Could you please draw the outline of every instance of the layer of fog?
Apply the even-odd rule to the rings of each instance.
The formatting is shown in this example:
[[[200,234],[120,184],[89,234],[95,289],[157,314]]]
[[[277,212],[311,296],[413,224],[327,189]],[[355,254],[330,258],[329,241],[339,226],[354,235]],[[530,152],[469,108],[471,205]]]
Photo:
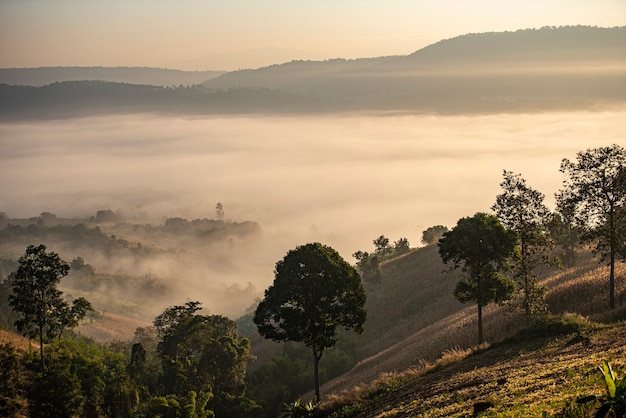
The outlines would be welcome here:
[[[560,161],[588,148],[615,144],[626,145],[626,109],[607,112],[589,112],[474,116],[411,116],[237,117],[190,119],[146,116],[101,117],[32,123],[0,125],[0,209],[13,218],[37,216],[43,211],[55,212],[59,217],[91,217],[98,209],[114,209],[139,222],[162,222],[165,217],[214,218],[216,202],[222,202],[227,220],[259,222],[263,232],[261,238],[236,244],[230,257],[212,257],[204,263],[176,263],[171,260],[140,267],[147,273],[177,278],[185,289],[179,296],[202,300],[212,312],[242,310],[272,282],[274,263],[295,246],[316,240],[336,248],[351,264],[353,251],[373,249],[372,240],[382,234],[394,241],[405,236],[413,246],[418,246],[423,229],[438,223],[452,227],[460,217],[489,210],[499,192],[503,168],[522,174],[531,186],[545,193],[547,205],[553,207],[553,194],[561,187]],[[105,269],[106,260],[85,260]],[[238,289],[246,295],[238,302]]]

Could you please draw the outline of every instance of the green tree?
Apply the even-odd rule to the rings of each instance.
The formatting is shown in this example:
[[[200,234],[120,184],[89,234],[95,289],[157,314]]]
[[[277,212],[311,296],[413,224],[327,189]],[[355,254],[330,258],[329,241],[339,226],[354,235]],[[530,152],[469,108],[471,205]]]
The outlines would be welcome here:
[[[626,150],[618,145],[613,145],[605,147],[594,148],[579,152],[575,163],[567,159],[562,160],[560,171],[567,176],[563,182],[564,188],[560,193],[566,195],[574,205],[575,215],[578,224],[584,228],[582,236],[583,241],[595,242],[595,251],[601,255],[603,261],[608,261],[610,267],[609,288],[609,303],[610,309],[615,309],[615,263],[622,251],[626,240],[626,212],[623,208],[626,204]]]
[[[64,326],[69,327],[75,326],[91,306],[84,298],[75,301],[75,305],[71,309],[62,297],[62,292],[56,288],[61,279],[67,275],[70,268],[69,264],[63,260],[55,252],[46,252],[45,245],[29,245],[26,250],[25,255],[19,259],[19,266],[12,278],[12,293],[9,297],[9,303],[15,311],[23,316],[14,323],[19,331],[32,338],[39,337],[40,349],[40,361],[41,371],[45,373],[44,346],[44,336],[53,337],[59,333]]]
[[[93,312],[94,310],[90,302],[83,297],[73,300],[71,308],[67,303],[60,308],[58,317],[56,322],[50,329],[53,334],[57,335],[60,340],[63,332],[67,328],[71,329],[76,327],[82,319],[86,316],[88,312]]]
[[[375,254],[378,255],[381,261],[385,261],[389,259],[393,256],[393,249],[390,244],[390,240],[383,235],[382,235],[372,241],[375,247]]]
[[[428,228],[422,232],[422,238],[421,240],[422,244],[427,245],[438,242],[439,239],[442,238],[445,233],[448,232],[448,228],[444,226],[440,225],[436,225]]]
[[[576,252],[581,236],[581,229],[577,223],[576,216],[576,204],[572,197],[567,195],[565,191],[560,191],[555,194],[556,200],[556,210],[550,223],[550,233],[557,245],[562,248],[561,261],[567,267],[573,267],[576,262]]]
[[[501,273],[506,269],[508,260],[514,255],[517,242],[517,234],[513,231],[506,229],[495,215],[491,215],[484,213],[478,213],[471,217],[466,217],[459,220],[454,228],[445,234],[438,244],[439,252],[443,262],[451,265],[452,269],[460,269],[467,276],[457,283],[454,294],[461,303],[476,302],[478,310],[478,339],[480,345],[483,341],[482,307],[492,302],[501,303],[513,297],[515,287],[513,282]]]
[[[312,350],[314,363],[315,396],[320,401],[319,382],[319,362],[325,349],[332,347],[337,343],[337,327],[362,333],[366,315],[364,307],[366,296],[359,275],[356,270],[341,257],[337,251],[330,247],[317,243],[310,243],[289,251],[285,257],[276,263],[274,283],[265,291],[265,296],[256,309],[254,321],[263,337],[278,341],[291,341],[302,342]]]
[[[358,251],[353,254],[353,256],[357,261],[356,266],[362,277],[365,282],[374,283],[378,283],[381,279],[380,260],[378,254],[369,254],[368,252]]]
[[[60,362],[52,364],[45,374],[40,374],[35,380],[29,392],[29,407],[32,411],[36,411],[36,416],[44,418],[57,418],[78,416],[83,410],[85,398],[81,390],[81,383],[77,376],[70,370],[71,364],[66,362]]]
[[[0,344],[0,416],[13,417],[20,416],[20,411],[23,407],[22,393],[24,389],[25,374],[20,359],[20,355],[11,343]]]
[[[163,313],[155,318],[154,325],[159,338],[158,349],[163,364],[163,386],[167,395],[174,395],[182,399],[193,391],[197,393],[214,393],[213,410],[219,415],[218,411],[227,403],[233,408],[245,409],[258,407],[245,397],[245,378],[247,363],[249,359],[250,341],[246,338],[241,338],[237,333],[235,321],[219,315],[202,315],[198,313],[202,308],[198,301],[190,301],[185,304],[166,308]]]
[[[399,240],[394,242],[393,251],[393,256],[395,257],[408,253],[410,250],[410,244],[407,238],[400,238]]]
[[[543,264],[553,264],[555,261],[552,255],[554,243],[549,234],[548,227],[551,217],[551,212],[543,203],[544,195],[538,191],[528,186],[520,174],[504,170],[503,175],[504,179],[500,184],[504,192],[496,197],[496,202],[491,208],[497,215],[505,227],[516,232],[518,237],[519,255],[515,261],[515,276],[522,288],[523,292],[522,308],[526,317],[530,321],[533,316],[546,312],[545,296],[546,288],[538,284],[538,279],[534,271],[539,266]]]

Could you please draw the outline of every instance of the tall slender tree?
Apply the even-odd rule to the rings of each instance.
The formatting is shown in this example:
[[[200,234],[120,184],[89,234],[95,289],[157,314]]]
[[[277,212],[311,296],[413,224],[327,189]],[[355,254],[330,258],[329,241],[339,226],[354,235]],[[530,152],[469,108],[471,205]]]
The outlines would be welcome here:
[[[38,338],[40,346],[40,362],[41,372],[45,374],[44,347],[44,338],[54,333],[66,312],[70,310],[67,303],[62,299],[62,292],[57,289],[60,280],[68,274],[70,267],[68,263],[61,259],[57,253],[47,252],[44,244],[36,246],[29,245],[24,254],[19,260],[19,267],[12,277],[12,293],[9,297],[9,303],[15,311],[22,315],[21,319],[15,320],[15,324],[19,331],[32,338]]]
[[[366,297],[358,272],[332,248],[318,243],[310,243],[292,250],[276,264],[274,282],[265,292],[265,298],[257,307],[254,318],[254,322],[262,336],[277,341],[293,341],[302,342],[312,350],[314,365],[315,397],[320,401],[319,380],[319,362],[325,349],[335,346],[337,339],[336,328],[341,327],[361,333],[366,316],[364,308]]]
[[[473,302],[477,303],[478,317],[478,341],[480,345],[483,341],[482,307],[492,302],[501,303],[511,298],[514,293],[515,283],[503,274],[509,260],[514,254],[517,241],[517,234],[511,230],[507,230],[496,216],[483,213],[478,213],[471,217],[461,218],[451,231],[445,233],[438,243],[439,252],[443,262],[451,265],[452,269],[460,269],[467,276],[457,284],[454,291],[455,297],[462,303]]]
[[[609,309],[615,309],[615,263],[624,252],[623,247],[626,240],[626,209],[626,150],[617,144],[605,147],[593,148],[579,152],[575,162],[566,159],[562,160],[560,171],[566,175],[560,194],[568,196],[573,205],[577,222],[583,229],[582,240],[588,242],[593,242],[595,252],[601,254],[601,261],[607,261],[610,268],[609,281]]]
[[[544,203],[544,195],[526,184],[526,180],[519,174],[504,170],[503,175],[504,179],[500,184],[504,192],[496,197],[496,203],[491,207],[506,228],[513,230],[517,233],[518,238],[519,252],[515,262],[515,276],[523,291],[522,307],[527,320],[538,314],[546,311],[545,296],[546,291],[545,287],[539,285],[535,270],[541,264],[552,264],[556,262],[552,254],[554,243],[548,231],[548,226],[551,219],[551,212]]]

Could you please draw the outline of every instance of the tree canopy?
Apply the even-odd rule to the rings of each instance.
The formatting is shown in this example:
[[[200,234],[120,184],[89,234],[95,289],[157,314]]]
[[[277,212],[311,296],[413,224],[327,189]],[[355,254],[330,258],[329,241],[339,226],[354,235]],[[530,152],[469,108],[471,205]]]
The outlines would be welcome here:
[[[514,254],[517,241],[517,234],[513,231],[506,229],[495,215],[491,215],[484,213],[478,213],[471,217],[467,217],[460,219],[452,230],[444,234],[438,245],[441,258],[444,263],[450,264],[453,269],[460,269],[467,276],[457,283],[454,293],[455,297],[462,303],[475,302],[478,308],[478,337],[479,343],[483,343],[482,307],[492,302],[501,303],[511,298],[514,291],[514,283],[503,275],[502,271],[506,269],[507,263]]]
[[[428,228],[422,232],[422,238],[421,240],[422,244],[427,245],[438,242],[439,239],[442,238],[444,233],[448,232],[448,228],[442,225],[435,225],[437,226],[432,226]]]
[[[566,175],[563,184],[563,188],[557,195],[561,201],[566,202],[572,207],[577,224],[583,228],[582,240],[595,243],[595,251],[601,255],[603,260],[607,260],[610,267],[609,288],[609,305],[611,309],[615,309],[615,262],[619,255],[624,256],[624,249],[626,238],[626,162],[626,150],[617,144],[605,147],[594,148],[579,152],[575,162],[566,159],[562,160],[560,171]]]
[[[313,350],[316,398],[320,400],[319,387],[318,366],[324,350],[335,345],[337,341],[337,327],[362,333],[366,315],[364,307],[366,296],[356,269],[346,262],[334,248],[317,243],[312,243],[300,246],[288,252],[286,256],[276,263],[274,283],[265,291],[265,296],[256,309],[254,320],[260,334],[266,338],[278,341],[293,341],[302,342]]]
[[[554,261],[551,255],[554,244],[548,230],[551,217],[551,212],[543,202],[544,198],[543,194],[527,185],[526,180],[519,175],[504,169],[503,180],[500,185],[504,191],[496,197],[496,202],[492,207],[505,227],[516,232],[518,236],[519,256],[515,261],[515,276],[522,287],[523,293],[522,307],[528,320],[538,314],[546,311],[545,298],[545,287],[539,285],[534,271],[540,264],[550,264]]]
[[[168,307],[154,319],[154,324],[159,340],[158,347],[163,369],[162,382],[164,394],[177,396],[180,400],[190,396],[209,397],[206,402],[213,398],[209,405],[218,417],[230,409],[231,415],[244,416],[243,410],[255,411],[259,407],[245,397],[245,377],[250,347],[249,339],[238,336],[235,322],[221,315],[205,315],[199,314],[202,305],[194,300],[181,305]]]
[[[62,298],[62,292],[56,288],[61,279],[68,274],[70,266],[54,252],[46,252],[46,246],[42,244],[37,246],[29,245],[24,254],[19,260],[19,267],[11,278],[12,288],[12,293],[9,297],[9,303],[15,311],[23,315],[14,323],[19,331],[32,338],[39,338],[40,346],[40,361],[41,371],[45,373],[44,350],[44,339],[60,335],[64,328],[74,328],[92,307],[84,297],[75,300],[72,307]]]

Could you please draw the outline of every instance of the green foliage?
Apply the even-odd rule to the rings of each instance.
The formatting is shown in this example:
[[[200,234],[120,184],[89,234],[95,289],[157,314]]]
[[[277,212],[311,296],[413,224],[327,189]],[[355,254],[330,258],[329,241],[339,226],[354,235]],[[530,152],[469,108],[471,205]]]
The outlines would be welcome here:
[[[81,383],[77,376],[70,370],[71,364],[66,362],[58,362],[50,365],[45,374],[39,374],[31,387],[28,395],[29,403],[29,410],[36,411],[38,416],[44,418],[53,418],[70,417],[80,414],[83,410],[85,399],[81,389]]]
[[[589,322],[584,317],[573,315],[566,315],[558,316],[549,315],[535,319],[531,324],[517,332],[514,336],[504,341],[503,343],[515,342],[513,343],[534,342],[542,343],[542,340],[549,339],[568,334],[576,334],[581,335],[587,331],[590,327]]]
[[[332,248],[318,243],[313,243],[297,247],[276,264],[274,282],[265,292],[265,297],[256,309],[254,321],[263,337],[278,341],[293,341],[302,342],[313,351],[316,396],[319,398],[318,364],[324,350],[335,345],[337,341],[337,327],[362,333],[366,314],[364,307],[366,296],[357,271],[351,266]]]
[[[198,394],[194,391],[190,391],[184,401],[183,408],[184,413],[183,416],[187,418],[211,418],[215,416],[214,412],[208,409],[208,403],[213,398],[213,394],[210,392],[201,392]]]
[[[562,264],[569,268],[574,266],[576,262],[576,251],[579,246],[581,237],[583,230],[576,220],[576,203],[571,197],[566,194],[569,192],[561,190],[555,194],[556,202],[556,210],[549,224],[550,235],[555,241],[555,242],[562,250],[560,257]]]
[[[604,395],[588,395],[577,399],[577,403],[582,404],[597,400],[602,402],[601,406],[597,409],[595,417],[621,417],[626,415],[626,376],[623,376],[621,380],[616,377],[612,369],[611,364],[605,360],[599,368],[603,376],[603,381],[606,391]]]
[[[0,347],[0,416],[10,417],[15,416],[23,409],[23,395],[25,382],[24,381],[24,371],[18,354],[14,347],[10,344],[2,344]]]
[[[128,362],[127,358],[123,353],[115,351],[112,347],[83,338],[57,340],[50,344],[48,356],[49,363],[56,365],[69,365],[69,371],[80,381],[81,395],[84,400],[83,415],[90,417],[104,416],[113,417],[129,417],[138,406],[139,401],[135,396],[137,388],[130,378],[126,366]]]
[[[454,292],[455,297],[462,303],[475,302],[478,306],[478,315],[479,343],[483,343],[482,332],[482,313],[481,308],[491,302],[500,303],[512,298],[514,290],[514,284],[501,273],[508,267],[507,263],[514,254],[517,241],[517,234],[513,231],[505,229],[496,216],[483,213],[477,213],[471,218],[461,218],[454,229],[444,234],[438,245],[440,255],[444,263],[451,264],[453,269],[459,269],[467,275],[456,286]]]
[[[366,252],[358,251],[353,254],[353,255],[357,260],[356,266],[358,269],[364,281],[370,283],[379,283],[381,279],[380,259],[377,254],[370,254]]]
[[[611,270],[609,280],[609,304],[611,309],[615,309],[615,281],[614,266],[617,258],[626,254],[624,250],[626,239],[626,180],[626,150],[617,144],[606,147],[594,148],[578,153],[576,163],[564,158],[561,164],[560,170],[566,177],[563,183],[564,187],[557,196],[573,210],[577,225],[583,228],[582,240],[594,243],[595,251],[601,255],[603,260],[607,260]]]
[[[548,226],[551,216],[549,209],[543,204],[544,195],[528,186],[522,176],[505,170],[503,174],[504,179],[500,184],[504,192],[496,197],[496,202],[492,208],[505,227],[516,232],[519,240],[519,247],[518,256],[514,260],[514,274],[523,291],[522,309],[528,321],[537,315],[546,313],[547,309],[545,298],[546,289],[538,284],[535,268],[543,264],[555,264],[552,255],[554,244],[548,232]]]
[[[284,418],[305,418],[314,417],[316,409],[318,404],[312,401],[304,402],[300,399],[298,399],[290,404],[286,404],[281,412],[285,413],[281,416]]]
[[[225,317],[217,315],[200,315],[201,306],[199,302],[191,301],[185,304],[166,308],[163,313],[155,318],[154,325],[159,338],[158,351],[161,358],[163,373],[161,384],[164,393],[174,395],[181,399],[192,392],[210,392],[215,396],[211,402],[211,409],[219,415],[221,411],[230,410],[233,416],[247,416],[248,412],[255,410],[259,407],[244,396],[246,367],[249,357],[250,344],[249,339],[238,337],[235,322]]]
[[[39,337],[40,349],[40,360],[41,372],[45,371],[44,352],[44,336],[51,338],[62,333],[63,328],[76,326],[91,307],[88,301],[83,298],[76,299],[71,308],[62,298],[62,292],[56,289],[62,277],[66,276],[70,268],[69,264],[64,261],[54,252],[46,252],[46,245],[29,245],[26,250],[25,255],[19,259],[19,267],[11,279],[12,293],[9,297],[9,303],[22,317],[15,322],[16,328],[32,338]]]
[[[436,225],[428,228],[422,232],[422,238],[421,240],[422,244],[427,245],[432,244],[438,242],[440,238],[442,238],[445,233],[448,232],[448,228],[444,226],[440,225]]]
[[[164,396],[156,396],[149,400],[144,407],[141,415],[147,417],[152,417],[193,418],[211,418],[215,417],[215,413],[208,407],[209,401],[212,399],[213,395],[210,391],[197,393],[191,390],[187,395],[183,396],[170,395]]]
[[[408,253],[410,250],[410,244],[407,238],[400,238],[399,240],[394,242],[393,250],[394,256],[399,256]]]
[[[357,261],[356,266],[364,281],[371,283],[379,283],[381,279],[381,275],[380,264],[391,259],[410,252],[410,244],[407,238],[400,238],[391,246],[388,238],[383,235],[372,241],[376,249],[372,254],[359,250],[352,255]]]
[[[289,342],[283,345],[283,355],[273,357],[247,376],[247,394],[262,406],[266,417],[275,417],[282,405],[295,399],[310,390],[310,383],[313,379],[313,366],[310,360],[311,354],[308,348],[302,344]],[[326,350],[319,364],[319,379],[322,384],[350,370],[356,363],[354,356],[350,351],[350,347],[345,346],[346,338],[342,338],[334,347]]]

